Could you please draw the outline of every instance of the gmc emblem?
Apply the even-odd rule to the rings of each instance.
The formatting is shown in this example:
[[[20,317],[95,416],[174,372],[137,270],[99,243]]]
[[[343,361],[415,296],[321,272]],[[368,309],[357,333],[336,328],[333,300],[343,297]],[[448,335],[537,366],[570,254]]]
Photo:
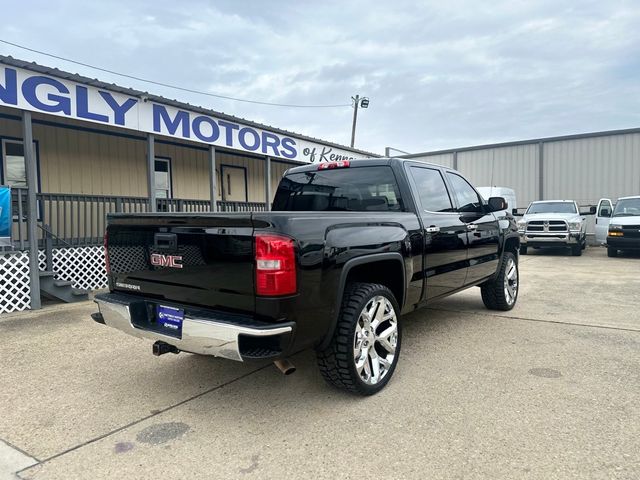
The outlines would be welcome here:
[[[178,255],[166,255],[154,253],[150,257],[151,264],[155,266],[164,267],[177,268],[182,269],[183,267],[182,263],[183,257]]]

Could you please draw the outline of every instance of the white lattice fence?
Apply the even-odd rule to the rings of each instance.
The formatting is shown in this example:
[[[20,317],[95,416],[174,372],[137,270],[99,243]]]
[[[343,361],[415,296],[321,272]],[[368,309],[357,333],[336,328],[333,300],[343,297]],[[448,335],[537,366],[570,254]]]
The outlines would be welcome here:
[[[104,251],[104,246],[89,246],[85,247],[57,248],[53,250],[53,269],[56,274],[56,278],[62,280],[71,281],[74,287],[83,289],[92,290],[107,288],[107,281]],[[39,253],[39,263],[41,271],[46,269],[46,254],[42,249]]]
[[[13,252],[12,253],[0,254],[0,313],[5,313],[25,310],[30,308],[29,262],[29,257],[27,252]]]

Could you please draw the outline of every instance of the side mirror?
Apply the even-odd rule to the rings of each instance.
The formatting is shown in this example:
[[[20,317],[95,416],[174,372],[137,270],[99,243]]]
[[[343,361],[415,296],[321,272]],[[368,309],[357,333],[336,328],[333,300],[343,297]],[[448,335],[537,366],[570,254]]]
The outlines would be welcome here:
[[[612,213],[610,208],[604,207],[602,209],[601,207],[600,214],[597,216],[601,217],[610,218]]]
[[[490,198],[489,198],[487,203],[489,212],[494,212],[498,211],[505,210],[508,208],[508,204],[504,198],[502,197],[492,197]]]

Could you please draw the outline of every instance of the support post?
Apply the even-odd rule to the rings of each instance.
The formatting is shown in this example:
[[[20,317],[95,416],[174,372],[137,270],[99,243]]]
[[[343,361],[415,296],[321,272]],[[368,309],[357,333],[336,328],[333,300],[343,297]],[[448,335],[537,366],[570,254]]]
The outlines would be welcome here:
[[[359,95],[354,96],[356,97],[352,97],[354,101],[354,111],[352,127],[351,140],[351,141],[350,145],[352,149],[354,146],[355,138],[355,134],[357,118],[358,107],[360,102],[360,98]]]
[[[217,189],[216,166],[216,150],[214,146],[210,146],[209,151],[209,162],[210,196],[210,200],[211,204],[210,209],[211,212],[217,212]]]
[[[459,152],[455,151],[453,153],[453,162],[452,167],[454,170],[458,170],[458,153]]]
[[[23,135],[23,145],[26,171],[27,185],[28,189],[27,194],[27,231],[29,247],[30,287],[31,309],[41,309],[39,265],[38,259],[37,214],[37,169],[33,146],[33,138],[31,112],[23,111],[22,119]]]
[[[154,135],[149,133],[147,136],[147,146],[148,186],[149,212],[156,212],[157,208],[154,173],[155,171],[155,142]]]
[[[538,164],[539,168],[538,189],[538,194],[539,200],[544,200],[544,144],[542,141],[538,143]]]
[[[266,211],[271,211],[271,159],[268,155],[265,159],[265,201]]]

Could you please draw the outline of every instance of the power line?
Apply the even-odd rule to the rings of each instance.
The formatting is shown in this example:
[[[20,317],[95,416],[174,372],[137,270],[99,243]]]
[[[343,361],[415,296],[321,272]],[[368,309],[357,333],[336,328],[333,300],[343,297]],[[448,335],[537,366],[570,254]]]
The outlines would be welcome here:
[[[21,49],[60,60],[115,75],[155,85],[192,93],[228,100],[253,104],[282,107],[303,108],[328,108],[351,107],[351,104],[308,105],[296,104],[287,104],[275,103],[251,100],[216,94],[187,88],[156,81],[114,71],[49,53],[31,48],[1,39],[0,42]]]

